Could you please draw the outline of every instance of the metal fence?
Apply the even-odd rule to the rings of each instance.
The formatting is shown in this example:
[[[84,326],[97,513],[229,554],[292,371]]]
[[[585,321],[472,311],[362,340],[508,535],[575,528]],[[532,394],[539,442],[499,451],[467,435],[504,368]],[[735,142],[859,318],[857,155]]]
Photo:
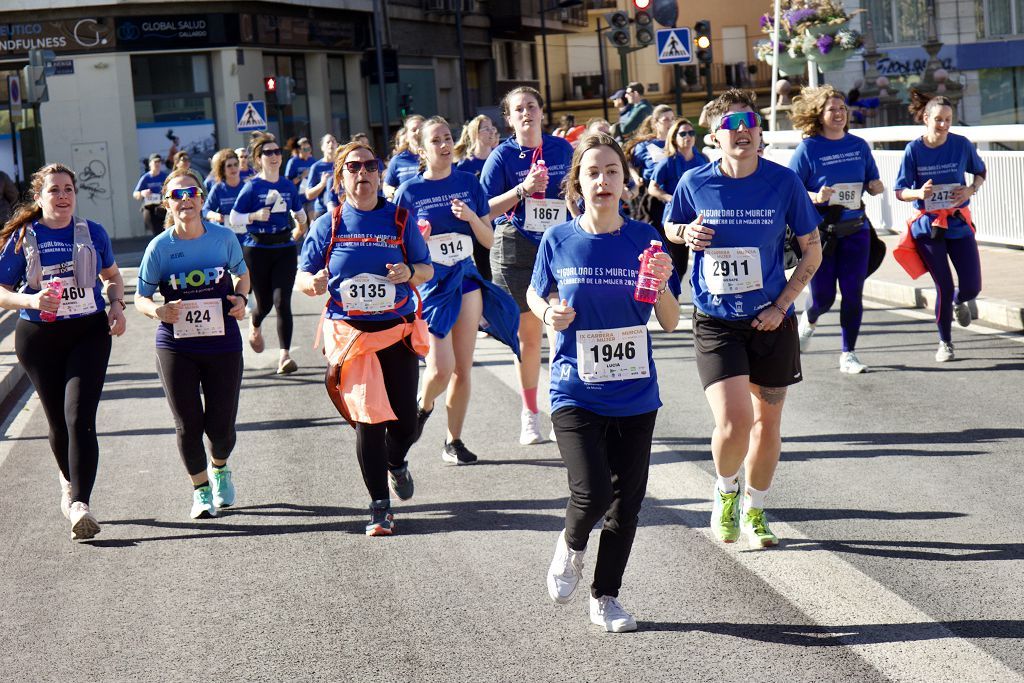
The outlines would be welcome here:
[[[1017,206],[1024,188],[1024,152],[988,150],[992,144],[1024,142],[1024,125],[1000,126],[956,127],[952,131],[964,136],[976,143],[987,170],[986,183],[971,200],[971,213],[977,224],[977,240],[991,244],[1024,247],[1024,218]],[[864,196],[866,211],[874,226],[900,232],[915,212],[912,203],[898,200],[892,191],[903,155],[903,151],[872,149],[886,191],[875,197]],[[854,129],[849,132],[867,140],[870,144],[903,143],[920,136],[924,129],[920,126],[896,126],[887,128]],[[765,132],[765,138],[769,145],[765,155],[778,163],[787,164],[801,138],[798,131]]]

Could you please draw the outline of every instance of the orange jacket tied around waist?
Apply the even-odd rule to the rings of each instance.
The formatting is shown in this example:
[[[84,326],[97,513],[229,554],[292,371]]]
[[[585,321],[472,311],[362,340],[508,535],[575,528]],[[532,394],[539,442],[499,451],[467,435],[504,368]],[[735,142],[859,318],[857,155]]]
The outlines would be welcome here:
[[[907,221],[907,229],[893,252],[893,257],[903,268],[912,279],[917,279],[928,271],[917,250],[912,234],[912,225],[922,217],[930,218],[931,225],[943,229],[948,229],[948,222],[950,218],[960,218],[970,227],[972,231],[976,231],[969,207],[961,207],[957,208],[941,209],[928,211],[920,210],[917,214]]]

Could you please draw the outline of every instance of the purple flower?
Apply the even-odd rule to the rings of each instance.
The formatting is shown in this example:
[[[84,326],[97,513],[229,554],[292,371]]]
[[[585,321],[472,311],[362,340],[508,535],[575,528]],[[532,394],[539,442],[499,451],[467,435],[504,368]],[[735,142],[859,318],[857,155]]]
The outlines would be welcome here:
[[[810,19],[816,18],[818,13],[817,10],[805,8],[800,9],[794,9],[786,13],[786,21],[791,26],[795,26]]]
[[[834,43],[834,39],[831,35],[823,34],[817,38],[816,43],[818,49],[823,55],[829,53],[832,48]]]
[[[772,17],[767,14],[763,14],[760,18],[760,27],[762,30],[772,26],[772,21],[773,21]]]

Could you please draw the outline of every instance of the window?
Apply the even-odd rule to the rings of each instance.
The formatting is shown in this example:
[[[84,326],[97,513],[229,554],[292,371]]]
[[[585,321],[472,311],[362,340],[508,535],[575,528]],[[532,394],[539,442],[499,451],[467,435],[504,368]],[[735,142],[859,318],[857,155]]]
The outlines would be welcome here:
[[[981,125],[1014,124],[1024,123],[1024,67],[1015,67],[1011,68],[979,69],[979,91],[981,98]]]
[[[497,41],[494,46],[497,76],[497,80],[514,81],[529,81],[536,80],[536,57],[533,43],[513,41]]]
[[[347,141],[351,136],[347,104],[345,62],[343,57],[328,57],[328,74],[330,95],[331,121],[331,131],[340,142]]]
[[[975,13],[977,24],[977,34],[978,38],[1003,36],[1024,33],[1024,0],[976,0]]]
[[[284,131],[280,130],[276,103],[272,97],[268,97],[268,130],[282,140],[292,137],[311,137],[310,128],[305,59],[303,55],[274,55],[265,53],[263,57],[265,76],[290,76],[295,80],[294,99],[292,104],[281,109],[284,122]]]
[[[925,0],[865,0],[865,7],[871,20],[875,38],[878,44],[910,43],[924,41],[926,34],[926,11]]]

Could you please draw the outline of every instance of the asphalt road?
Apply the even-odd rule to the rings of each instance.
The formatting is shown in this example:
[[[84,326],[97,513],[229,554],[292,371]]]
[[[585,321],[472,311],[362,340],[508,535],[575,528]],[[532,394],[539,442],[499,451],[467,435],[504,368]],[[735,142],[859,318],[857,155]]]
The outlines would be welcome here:
[[[273,342],[260,358],[247,350],[235,464],[239,505],[215,520],[188,520],[191,488],[176,452],[170,417],[155,371],[152,322],[131,314],[129,334],[116,341],[100,413],[101,469],[92,504],[104,528],[94,543],[74,544],[58,509],[59,493],[39,403],[31,396],[8,422],[0,450],[0,681],[83,681],[1006,681],[1022,679],[1024,524],[1017,508],[1024,480],[1018,464],[1024,441],[1024,344],[1020,337],[955,330],[958,361],[937,365],[933,324],[922,314],[869,309],[858,351],[873,372],[855,378],[838,373],[838,314],[826,316],[804,361],[805,381],[791,390],[784,421],[784,454],[767,506],[782,547],[762,553],[714,542],[707,528],[713,472],[708,451],[712,417],[698,385],[689,330],[654,336],[664,407],[659,417],[649,492],[621,598],[639,620],[640,632],[613,636],[588,625],[584,590],[566,607],[550,604],[543,582],[566,502],[565,475],[554,444],[518,446],[519,401],[510,356],[490,340],[481,342],[465,442],[482,456],[475,467],[442,464],[443,409],[435,414],[411,457],[417,496],[395,506],[398,535],[380,540],[363,536],[367,498],[354,455],[354,433],[336,414],[322,387],[322,359],[310,346],[319,306],[296,293],[296,375],[275,377]]]

